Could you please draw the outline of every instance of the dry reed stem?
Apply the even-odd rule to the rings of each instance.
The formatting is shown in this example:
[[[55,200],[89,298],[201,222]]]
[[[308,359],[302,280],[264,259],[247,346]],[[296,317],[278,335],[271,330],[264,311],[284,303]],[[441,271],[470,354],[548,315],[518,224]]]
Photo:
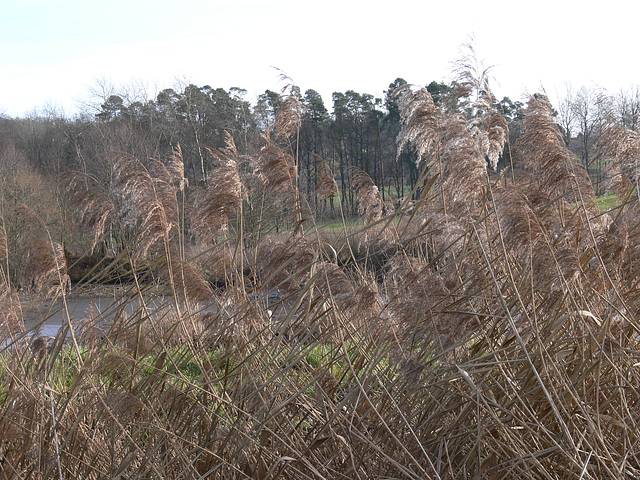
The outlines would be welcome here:
[[[132,249],[148,233],[147,254],[158,253],[155,265],[171,286],[172,296],[153,308],[150,290],[140,283],[126,294],[142,303],[129,318],[124,312],[132,300],[124,298],[116,326],[101,333],[89,314],[84,352],[69,350],[60,337],[50,346],[34,341],[29,355],[8,348],[0,359],[4,377],[0,415],[0,452],[4,477],[44,479],[58,475],[73,478],[630,478],[640,475],[637,427],[640,404],[637,314],[640,310],[638,208],[632,197],[611,224],[597,216],[585,204],[592,192],[558,144],[547,107],[531,100],[523,152],[530,168],[547,167],[539,183],[523,181],[504,186],[487,182],[486,158],[492,120],[496,122],[496,142],[501,141],[500,122],[487,113],[474,122],[450,112],[436,111],[437,124],[418,112],[425,104],[408,107],[407,137],[422,142],[426,160],[440,167],[439,191],[426,192],[415,211],[400,218],[401,236],[382,223],[361,229],[354,254],[327,259],[324,242],[297,232],[262,236],[254,248],[239,242],[240,253],[257,260],[250,267],[251,296],[235,278],[214,294],[179,241],[181,167],[149,163],[149,169],[130,159],[117,165],[119,198],[128,201],[126,223],[133,233]],[[16,293],[6,287],[0,298],[9,313],[5,323],[20,322]],[[238,156],[231,150],[215,153],[220,169],[236,176]],[[200,295],[212,301],[200,312],[187,300]],[[372,179],[355,175],[359,189],[372,189]],[[479,113],[491,105],[482,97],[475,106]],[[244,215],[231,205],[224,216]],[[223,216],[214,207],[211,219]],[[246,273],[229,270],[230,277]]]

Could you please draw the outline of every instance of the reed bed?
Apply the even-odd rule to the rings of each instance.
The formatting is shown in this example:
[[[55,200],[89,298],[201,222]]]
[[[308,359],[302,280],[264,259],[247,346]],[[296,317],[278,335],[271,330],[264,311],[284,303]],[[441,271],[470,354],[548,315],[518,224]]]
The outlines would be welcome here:
[[[295,141],[300,103],[288,100],[257,158],[241,158],[230,135],[225,149],[208,151],[217,164],[203,186],[186,186],[180,150],[164,162],[114,155],[109,185],[82,174],[66,173],[68,208],[91,247],[110,259],[79,284],[69,285],[64,255],[33,214],[23,230],[31,239],[22,284],[66,301],[76,288],[126,278],[109,322],[94,310],[78,323],[68,318],[56,338],[45,338],[23,327],[17,291],[4,270],[1,297],[3,351],[0,360],[0,478],[169,479],[237,478],[242,479],[425,479],[506,478],[584,479],[639,478],[640,359],[638,197],[634,178],[625,176],[637,163],[637,138],[612,124],[600,147],[611,168],[618,201],[607,213],[599,212],[590,180],[562,143],[548,100],[539,94],[530,98],[517,151],[522,172],[506,175],[491,171],[508,137],[507,124],[496,109],[484,76],[464,70],[458,89],[442,106],[436,106],[426,90],[404,86],[398,92],[404,123],[398,144],[417,153],[423,174],[413,202],[386,209],[371,178],[359,169],[350,172],[362,219],[357,227],[329,233],[315,227],[297,187]],[[332,196],[337,191],[327,164],[323,164],[324,189]],[[0,241],[3,258],[10,254],[4,233]]]

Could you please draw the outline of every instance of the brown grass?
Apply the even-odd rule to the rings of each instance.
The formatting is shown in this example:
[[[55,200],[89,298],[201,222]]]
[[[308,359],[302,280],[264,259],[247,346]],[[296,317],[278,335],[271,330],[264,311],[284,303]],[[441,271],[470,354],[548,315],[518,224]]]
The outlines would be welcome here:
[[[68,319],[57,338],[32,337],[24,328],[17,294],[6,281],[1,292],[3,352],[0,356],[0,478],[251,478],[255,479],[438,478],[634,478],[640,475],[638,366],[640,249],[637,195],[628,195],[609,215],[594,211],[590,181],[563,145],[546,98],[531,97],[518,154],[530,176],[492,178],[489,171],[506,138],[505,124],[493,110],[483,73],[463,76],[462,88],[442,108],[434,104],[427,91],[404,87],[401,102],[405,126],[399,138],[403,148],[415,149],[425,166],[422,193],[414,208],[385,216],[372,179],[359,169],[349,172],[367,224],[332,238],[314,229],[284,229],[279,235],[262,227],[266,190],[246,188],[232,138],[221,151],[209,151],[214,163],[204,187],[185,185],[179,151],[166,162],[117,157],[112,185],[98,186],[82,179],[72,184],[68,201],[93,248],[107,241],[116,259],[103,270],[127,270],[130,281],[113,303],[111,321],[93,309],[81,323]],[[284,143],[296,132],[295,102],[279,121],[278,144],[268,139],[259,157],[251,162],[273,195],[295,192],[295,157]],[[38,222],[25,225],[25,276],[42,291],[60,285],[65,272],[58,245]],[[620,176],[629,176],[628,135],[612,129],[600,151]],[[224,276],[223,282],[208,282],[213,273]]]

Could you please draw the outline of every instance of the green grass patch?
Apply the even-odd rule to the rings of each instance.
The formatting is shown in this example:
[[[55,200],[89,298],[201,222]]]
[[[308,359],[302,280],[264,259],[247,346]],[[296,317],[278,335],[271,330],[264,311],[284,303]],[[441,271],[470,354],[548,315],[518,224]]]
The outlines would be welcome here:
[[[599,209],[601,212],[605,212],[616,206],[617,202],[617,194],[608,194],[597,197],[596,201]]]

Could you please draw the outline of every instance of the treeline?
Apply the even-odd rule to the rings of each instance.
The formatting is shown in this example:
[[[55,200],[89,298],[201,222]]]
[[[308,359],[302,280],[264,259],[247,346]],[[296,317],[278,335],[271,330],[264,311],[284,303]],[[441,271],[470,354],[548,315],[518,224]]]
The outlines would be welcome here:
[[[308,204],[317,212],[320,201],[315,193],[323,170],[328,165],[339,186],[339,198],[348,213],[356,208],[353,193],[349,188],[348,168],[356,167],[368,173],[379,188],[384,200],[407,196],[415,186],[419,175],[415,156],[409,151],[397,156],[396,138],[400,129],[400,116],[395,90],[407,82],[398,77],[386,90],[383,99],[351,90],[333,93],[331,107],[327,106],[319,93],[311,89],[303,92],[294,85],[281,92],[265,91],[253,105],[246,98],[246,91],[236,88],[226,89],[188,85],[181,91],[163,89],[154,99],[129,101],[126,94],[110,94],[95,106],[94,112],[70,119],[53,113],[34,115],[24,118],[0,118],[0,169],[15,171],[21,166],[48,176],[71,170],[83,171],[104,180],[110,174],[108,165],[111,152],[124,152],[141,159],[170,157],[179,144],[184,158],[186,174],[191,185],[202,185],[212,165],[204,147],[216,149],[224,146],[225,131],[232,135],[240,155],[257,155],[264,142],[264,135],[273,124],[283,99],[292,96],[299,100],[301,121],[299,130],[291,140],[299,177],[299,189],[306,197]],[[454,86],[434,81],[426,87],[437,102],[442,102]],[[505,98],[501,103],[509,122],[517,119],[523,105]],[[331,214],[331,205],[323,207],[323,213]]]
[[[53,113],[31,115],[25,118],[0,117],[0,173],[5,184],[30,175],[40,175],[48,178],[66,171],[77,170],[107,181],[110,174],[109,159],[112,152],[123,152],[141,159],[168,158],[179,145],[183,154],[188,181],[193,185],[203,185],[212,166],[212,158],[205,153],[205,147],[216,149],[224,146],[226,131],[233,137],[240,155],[257,155],[284,99],[292,95],[300,101],[300,129],[291,140],[298,173],[299,189],[316,214],[331,215],[337,199],[322,203],[316,193],[319,180],[328,165],[339,186],[338,198],[346,212],[353,212],[356,208],[353,190],[349,188],[349,168],[356,167],[367,173],[379,188],[383,200],[402,198],[411,193],[419,177],[419,166],[414,152],[406,151],[397,156],[397,137],[401,124],[398,101],[393,93],[406,82],[400,77],[388,86],[382,98],[351,90],[333,93],[329,107],[317,91],[310,89],[303,92],[294,85],[281,92],[266,90],[253,104],[246,99],[247,91],[238,88],[224,89],[189,84],[180,91],[165,88],[152,99],[131,101],[129,95],[110,92],[94,105],[94,111],[70,119]],[[640,90],[636,88],[614,95],[594,89],[568,90],[554,112],[565,144],[590,173],[598,190],[602,194],[604,181],[602,160],[593,153],[602,127],[613,119],[637,132],[640,125]],[[519,122],[523,115],[523,104],[505,97],[497,104],[509,125],[509,145],[514,145],[520,133]],[[433,81],[426,87],[436,103],[447,108],[457,85]],[[500,156],[498,170],[519,166],[517,152],[508,146]]]

